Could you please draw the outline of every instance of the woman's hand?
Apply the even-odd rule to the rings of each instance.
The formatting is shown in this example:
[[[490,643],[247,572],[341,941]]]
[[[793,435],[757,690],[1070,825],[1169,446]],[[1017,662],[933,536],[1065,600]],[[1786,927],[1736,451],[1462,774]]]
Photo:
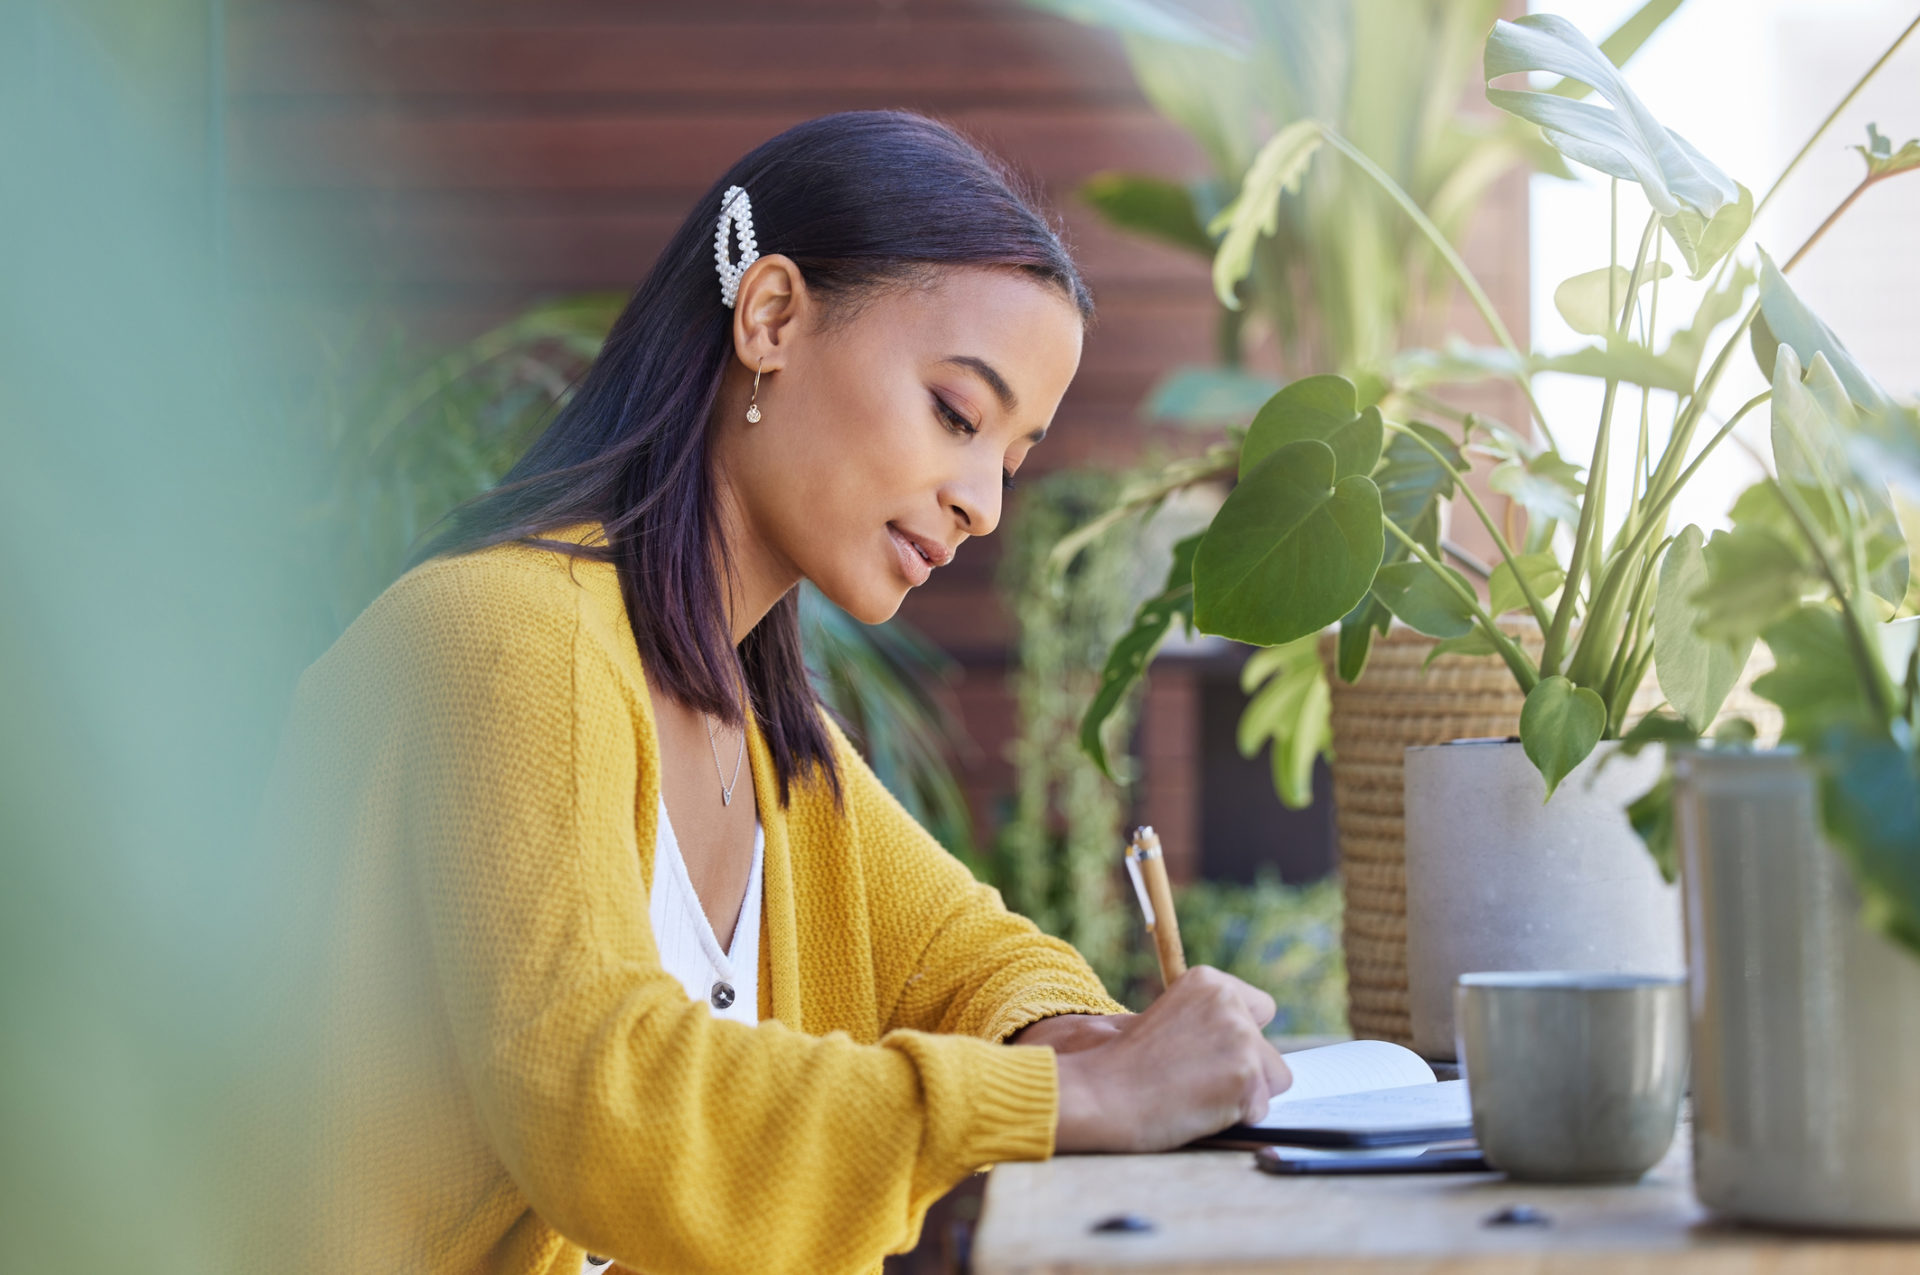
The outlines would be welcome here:
[[[1107,1038],[1058,1055],[1059,1095],[1056,1150],[1154,1152],[1169,1149],[1237,1123],[1264,1119],[1270,1098],[1288,1087],[1292,1077],[1280,1055],[1261,1033],[1277,1008],[1269,995],[1219,970],[1202,966],[1189,969],[1145,1012],[1127,1018],[1125,1027],[1103,1032]]]
[[[1071,1053],[1109,1043],[1135,1019],[1136,1015],[1061,1014],[1038,1020],[1015,1033],[1008,1040],[1009,1044],[1047,1046],[1059,1054]]]

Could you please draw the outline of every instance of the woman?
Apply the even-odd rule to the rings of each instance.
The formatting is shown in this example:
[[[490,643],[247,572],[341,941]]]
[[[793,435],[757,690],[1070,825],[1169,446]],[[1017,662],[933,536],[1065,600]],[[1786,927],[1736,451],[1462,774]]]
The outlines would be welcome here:
[[[1199,968],[1140,1017],[1125,1017],[1074,951],[1008,911],[895,804],[816,702],[801,661],[794,588],[804,578],[863,622],[882,622],[971,536],[987,535],[1076,369],[1091,299],[1055,234],[994,165],[949,129],[906,113],[835,115],[798,126],[740,159],[699,203],[627,306],[578,391],[499,488],[466,508],[302,680],[281,773],[281,819],[313,861],[339,860],[336,955],[320,1011],[327,1026],[316,1125],[326,1169],[305,1253],[332,1270],[568,1272],[600,1254],[640,1271],[859,1271],[912,1244],[928,1203],[983,1165],[1070,1150],[1167,1148],[1262,1112],[1288,1075],[1260,1033],[1272,1001],[1228,976]]]

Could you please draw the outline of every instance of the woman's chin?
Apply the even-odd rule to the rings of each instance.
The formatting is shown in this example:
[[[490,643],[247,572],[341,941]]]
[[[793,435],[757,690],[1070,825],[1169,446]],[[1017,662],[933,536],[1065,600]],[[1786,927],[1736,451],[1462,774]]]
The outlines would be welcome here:
[[[868,625],[877,625],[892,619],[899,609],[908,590],[903,582],[866,582],[858,590],[845,590],[829,588],[816,581],[816,586],[823,595],[836,606],[857,620]]]

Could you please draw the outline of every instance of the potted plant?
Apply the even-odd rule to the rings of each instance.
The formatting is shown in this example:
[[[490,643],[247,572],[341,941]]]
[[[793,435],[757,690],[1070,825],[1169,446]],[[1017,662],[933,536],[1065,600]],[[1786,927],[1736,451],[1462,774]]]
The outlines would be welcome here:
[[[1193,139],[1209,171],[1198,181],[1119,171],[1095,175],[1078,194],[1112,226],[1212,260],[1218,246],[1207,226],[1261,164],[1282,156],[1261,146],[1273,120],[1316,119],[1363,145],[1448,242],[1458,242],[1497,179],[1517,168],[1573,176],[1534,124],[1469,101],[1486,29],[1501,10],[1500,0],[1398,0],[1393,4],[1209,6],[1209,22],[1180,7],[1121,0],[1032,0],[1037,6],[1115,31],[1148,101]],[[1347,761],[1332,772],[1342,868],[1350,1022],[1358,1033],[1409,1040],[1400,768],[1403,748],[1459,734],[1506,734],[1517,720],[1523,699],[1513,679],[1488,655],[1450,654],[1429,662],[1435,639],[1398,625],[1363,644],[1272,651],[1247,665],[1239,745],[1249,757],[1266,749],[1281,802],[1298,808],[1311,801],[1313,765],[1332,747]],[[1455,285],[1427,230],[1409,220],[1396,198],[1355,166],[1321,164],[1297,194],[1269,204],[1272,225],[1232,246],[1238,269],[1218,277],[1216,363],[1177,368],[1148,394],[1142,413],[1205,431],[1244,424],[1282,384],[1249,361],[1248,349],[1272,349],[1283,366],[1337,372],[1367,389],[1396,420],[1433,399],[1432,371],[1394,363],[1409,333],[1433,329]],[[1238,469],[1239,439],[1231,430],[1228,443],[1128,484],[1112,517],[1128,517],[1184,485],[1228,482]],[[1600,43],[1609,60],[1623,64],[1678,6],[1671,0],[1649,0]],[[1503,465],[1495,482],[1568,508],[1574,497],[1556,481],[1575,476],[1543,456],[1533,470]],[[1103,766],[1102,723],[1124,696],[1123,680],[1086,717],[1082,740]],[[1151,653],[1154,641],[1145,634],[1116,651],[1116,661]],[[1063,564],[1084,540],[1076,537],[1055,556]],[[1560,90],[1576,100],[1586,86],[1567,82]]]
[[[1676,969],[1680,963],[1677,899],[1645,860],[1618,808],[1649,783],[1658,763],[1646,758],[1606,766],[1649,672],[1680,718],[1704,729],[1746,666],[1752,639],[1699,628],[1696,601],[1706,539],[1696,527],[1668,532],[1675,496],[1767,393],[1708,430],[1707,401],[1760,314],[1747,300],[1759,272],[1734,258],[1757,206],[1752,196],[1649,114],[1609,60],[1570,23],[1542,14],[1495,24],[1484,51],[1487,79],[1543,70],[1589,85],[1608,105],[1571,102],[1554,92],[1489,87],[1492,103],[1536,124],[1568,158],[1640,185],[1652,210],[1633,255],[1564,282],[1555,300],[1572,327],[1597,339],[1589,347],[1549,358],[1520,351],[1465,265],[1419,206],[1357,146],[1317,120],[1296,121],[1274,135],[1214,227],[1222,236],[1215,277],[1230,283],[1285,192],[1301,182],[1317,152],[1328,149],[1374,180],[1427,236],[1494,333],[1500,348],[1408,352],[1394,362],[1395,381],[1365,387],[1338,377],[1310,377],[1281,389],[1257,414],[1240,444],[1236,486],[1169,585],[1117,647],[1107,673],[1116,687],[1137,673],[1155,638],[1180,617],[1204,631],[1277,649],[1264,666],[1304,682],[1297,653],[1327,625],[1340,623],[1343,675],[1358,675],[1372,639],[1392,617],[1440,640],[1439,650],[1495,653],[1526,697],[1516,740],[1408,754],[1408,939],[1415,1046],[1434,1056],[1450,1055],[1452,978],[1469,968]],[[1605,384],[1594,446],[1584,473],[1561,456],[1548,423],[1535,414],[1541,441],[1468,415],[1440,424],[1394,410],[1414,400],[1406,387],[1478,376],[1507,376],[1524,389],[1542,368],[1593,376]],[[1436,508],[1457,487],[1499,551],[1485,596],[1443,554]],[[1510,537],[1463,482],[1469,453],[1493,455],[1534,516],[1525,538]],[[1670,246],[1692,279],[1714,277],[1690,322],[1657,351],[1647,337]],[[1625,476],[1608,472],[1621,386],[1640,386],[1637,460]],[[1672,392],[1675,411],[1663,445],[1654,446],[1648,389]],[[1610,481],[1627,486],[1627,515],[1616,529],[1602,523]],[[1539,626],[1533,650],[1500,621],[1515,612]]]
[[[1673,775],[1634,806],[1635,822],[1670,875],[1677,855],[1685,886],[1691,960],[1695,1174],[1699,1198],[1722,1215],[1772,1224],[1871,1229],[1920,1227],[1920,957],[1920,666],[1893,493],[1920,495],[1920,410],[1889,398],[1771,268],[1762,270],[1755,353],[1773,371],[1770,408],[1776,473],[1751,487],[1734,506],[1732,528],[1708,541],[1694,602],[1703,634],[1770,646],[1779,664],[1753,688],[1782,711],[1784,750],[1689,746],[1674,750]],[[1865,148],[1869,183],[1920,166],[1920,140],[1895,151],[1874,130]],[[1692,725],[1662,713],[1636,726],[1633,739],[1696,743]]]

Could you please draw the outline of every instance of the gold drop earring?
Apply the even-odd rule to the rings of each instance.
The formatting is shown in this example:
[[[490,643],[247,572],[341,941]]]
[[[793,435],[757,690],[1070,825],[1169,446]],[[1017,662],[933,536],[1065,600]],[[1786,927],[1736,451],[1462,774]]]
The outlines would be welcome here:
[[[745,412],[745,418],[750,423],[758,423],[763,416],[757,405],[757,395],[761,374],[764,364],[764,359],[760,359],[760,365],[756,369],[752,400]]]

